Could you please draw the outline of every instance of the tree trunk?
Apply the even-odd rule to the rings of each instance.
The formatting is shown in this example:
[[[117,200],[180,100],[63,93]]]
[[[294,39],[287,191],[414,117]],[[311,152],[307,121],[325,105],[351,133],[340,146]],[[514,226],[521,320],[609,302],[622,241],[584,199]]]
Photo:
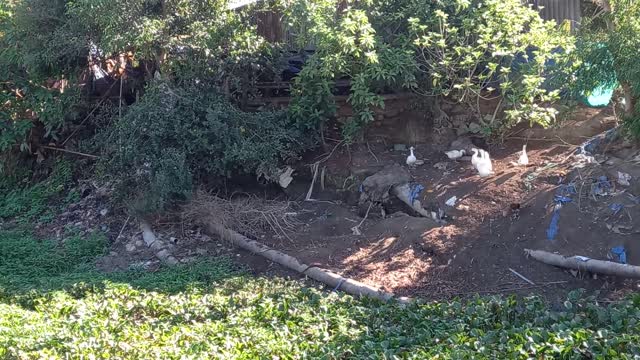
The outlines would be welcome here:
[[[636,100],[634,95],[632,86],[628,83],[623,83],[622,86],[624,92],[625,104],[625,114],[627,117],[632,116],[635,110],[635,106]]]
[[[625,101],[625,116],[629,117],[634,114],[636,101],[634,92],[632,86],[628,82],[624,82],[622,85]],[[601,7],[604,12],[608,13],[612,13],[612,8],[609,0],[593,0],[597,5]],[[617,31],[614,24],[610,18],[606,19],[606,24],[609,32]]]

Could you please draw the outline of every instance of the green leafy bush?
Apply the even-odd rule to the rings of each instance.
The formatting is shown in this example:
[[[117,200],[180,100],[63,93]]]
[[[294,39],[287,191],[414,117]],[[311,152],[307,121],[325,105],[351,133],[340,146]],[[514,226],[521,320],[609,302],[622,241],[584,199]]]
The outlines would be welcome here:
[[[549,60],[560,61],[573,47],[571,36],[557,29],[554,23],[543,21],[536,11],[522,4],[520,0],[485,0],[427,1],[423,0],[347,2],[347,7],[341,11],[337,0],[326,0],[312,3],[296,0],[288,10],[289,18],[301,42],[313,42],[317,47],[317,53],[300,75],[294,88],[296,97],[289,111],[294,118],[309,122],[312,126],[333,115],[330,92],[334,80],[344,77],[351,78],[351,92],[349,100],[354,109],[355,116],[346,127],[348,139],[365,124],[373,120],[372,107],[382,107],[383,103],[380,93],[385,90],[407,89],[426,96],[443,96],[469,105],[479,118],[481,114],[477,105],[480,100],[500,98],[499,109],[505,112],[504,120],[485,124],[491,130],[500,130],[524,120],[546,126],[553,121],[556,112],[547,105],[558,99],[559,91],[546,91],[543,85],[549,74],[545,73],[545,65]],[[533,51],[535,58],[528,58],[527,51]],[[517,57],[525,58],[516,66]],[[560,47],[564,52],[552,52]]]
[[[102,167],[117,180],[120,194],[136,209],[142,211],[155,211],[165,206],[169,201],[187,197],[191,192],[193,179],[206,179],[213,181],[241,174],[258,174],[274,175],[281,161],[294,157],[308,147],[310,143],[303,140],[305,135],[289,122],[282,112],[270,112],[248,113],[239,110],[212,89],[197,85],[177,87],[165,82],[153,82],[146,90],[145,96],[138,102],[130,107],[120,120],[102,134],[99,144],[103,149]]]
[[[596,3],[589,13],[597,15],[584,18],[578,35],[577,50],[573,60],[577,69],[575,73],[574,85],[577,90],[591,90],[600,86],[609,87],[619,84],[624,95],[625,107],[625,125],[632,134],[640,138],[640,113],[637,99],[640,92],[640,64],[637,59],[637,50],[640,46],[640,5],[637,1],[619,0],[605,0]]]
[[[77,74],[77,65],[86,62],[86,53],[81,51],[85,48],[78,43],[78,38],[69,33],[68,23],[65,14],[65,1],[25,0],[3,2],[0,6],[0,153],[19,146],[21,150],[34,152],[29,137],[33,128],[40,125],[44,128],[43,137],[50,140],[56,140],[59,132],[64,125],[65,116],[71,107],[80,102],[78,88],[69,86],[53,88],[47,85],[47,81],[74,80]]]

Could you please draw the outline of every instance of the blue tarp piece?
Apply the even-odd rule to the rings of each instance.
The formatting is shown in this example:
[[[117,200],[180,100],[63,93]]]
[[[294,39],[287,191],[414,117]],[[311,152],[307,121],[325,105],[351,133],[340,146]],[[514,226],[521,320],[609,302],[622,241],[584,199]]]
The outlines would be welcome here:
[[[576,154],[580,154],[593,155],[598,152],[599,148],[613,141],[618,133],[618,127],[606,131],[593,137],[582,144],[576,150]]]
[[[554,201],[557,205],[558,203],[565,204],[571,202],[572,200],[571,198],[564,196],[563,196],[558,195],[554,196]]]
[[[627,264],[626,252],[624,247],[622,246],[616,246],[618,247],[613,247],[611,250],[612,254],[617,255],[618,257],[618,262],[623,264]]]
[[[613,212],[614,215],[616,215],[622,210],[624,206],[622,204],[616,203],[614,203],[609,206],[609,207]]]
[[[595,195],[606,195],[608,192],[612,187],[611,183],[610,182],[606,176],[603,175],[598,178],[598,181],[593,191]]]
[[[547,230],[547,239],[551,241],[554,240],[554,239],[557,234],[559,227],[559,218],[560,216],[559,211],[559,207],[556,207],[554,210],[549,227]]]
[[[560,210],[564,204],[572,202],[572,200],[569,196],[573,194],[577,193],[574,182],[569,184],[562,185],[556,190],[556,194],[554,196],[554,201],[555,205],[552,216],[551,221],[547,230],[547,240],[553,241],[558,232],[559,226]]]
[[[411,192],[409,198],[411,205],[417,199],[420,193],[424,190],[424,186],[423,186],[420,184],[413,184],[411,187]]]
[[[559,196],[567,197],[569,196],[577,193],[577,191],[575,183],[570,183],[568,184],[564,184],[559,186],[556,191],[556,195]]]

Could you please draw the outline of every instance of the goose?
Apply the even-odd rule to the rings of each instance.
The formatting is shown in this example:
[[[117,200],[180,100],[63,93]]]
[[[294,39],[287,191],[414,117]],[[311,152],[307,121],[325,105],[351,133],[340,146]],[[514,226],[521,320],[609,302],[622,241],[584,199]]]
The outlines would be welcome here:
[[[417,161],[417,159],[415,155],[414,154],[414,147],[410,147],[410,154],[407,158],[406,160],[406,164],[409,166],[414,166]]]
[[[473,154],[471,158],[471,162],[474,167],[475,168],[480,159],[479,154],[479,150],[476,148],[472,148],[471,151]]]
[[[490,154],[484,150],[480,149],[472,148],[473,155],[471,161],[473,166],[478,172],[481,177],[486,177],[493,174],[492,163],[491,164]]]
[[[518,160],[518,165],[525,166],[526,166],[529,164],[529,160],[526,151],[526,144],[524,144],[522,148],[522,151]]]
[[[492,163],[490,158],[490,154],[486,151],[481,149],[479,151],[481,156],[477,162],[475,166],[480,176],[481,177],[485,177],[489,176],[493,174]]]
[[[466,154],[466,151],[464,150],[453,150],[449,151],[446,151],[445,153],[449,159],[454,160],[456,160],[460,158]]]

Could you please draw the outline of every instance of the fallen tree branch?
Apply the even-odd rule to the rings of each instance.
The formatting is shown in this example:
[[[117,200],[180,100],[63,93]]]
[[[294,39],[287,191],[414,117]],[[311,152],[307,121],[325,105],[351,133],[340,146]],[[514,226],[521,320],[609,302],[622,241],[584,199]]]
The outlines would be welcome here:
[[[540,250],[525,249],[525,254],[540,262],[559,267],[594,273],[631,278],[640,278],[640,267],[631,265],[593,259],[577,256],[566,257],[562,255],[552,253]]]
[[[206,231],[213,235],[218,235],[223,239],[230,242],[236,246],[262,256],[272,261],[309,277],[315,280],[323,283],[337,290],[341,290],[349,294],[359,297],[368,297],[384,301],[389,301],[393,299],[401,303],[410,303],[412,299],[404,297],[396,297],[391,293],[386,292],[360,282],[340,276],[327,270],[301,263],[295,258],[276,250],[270,248],[256,241],[250,239],[236,232],[225,227],[212,219],[207,219],[204,223]]]
[[[511,268],[509,268],[509,272],[510,271],[517,276],[531,285],[536,285],[536,284],[527,278],[525,277],[521,274]]]
[[[86,157],[93,159],[97,159],[100,157],[99,156],[83,153],[56,147],[41,145],[40,147],[45,149],[67,153],[81,156]]]
[[[140,224],[140,228],[142,231],[143,240],[148,247],[155,252],[156,257],[161,260],[161,261],[170,265],[175,265],[179,263],[179,260],[174,257],[163,243],[159,240],[157,238],[153,232],[149,224],[141,220]]]
[[[402,201],[408,205],[413,209],[420,215],[424,217],[431,218],[430,212],[423,208],[421,202],[417,199],[413,199],[413,201],[410,200],[411,189],[409,184],[404,184],[399,186],[394,186],[392,189],[392,193]]]

